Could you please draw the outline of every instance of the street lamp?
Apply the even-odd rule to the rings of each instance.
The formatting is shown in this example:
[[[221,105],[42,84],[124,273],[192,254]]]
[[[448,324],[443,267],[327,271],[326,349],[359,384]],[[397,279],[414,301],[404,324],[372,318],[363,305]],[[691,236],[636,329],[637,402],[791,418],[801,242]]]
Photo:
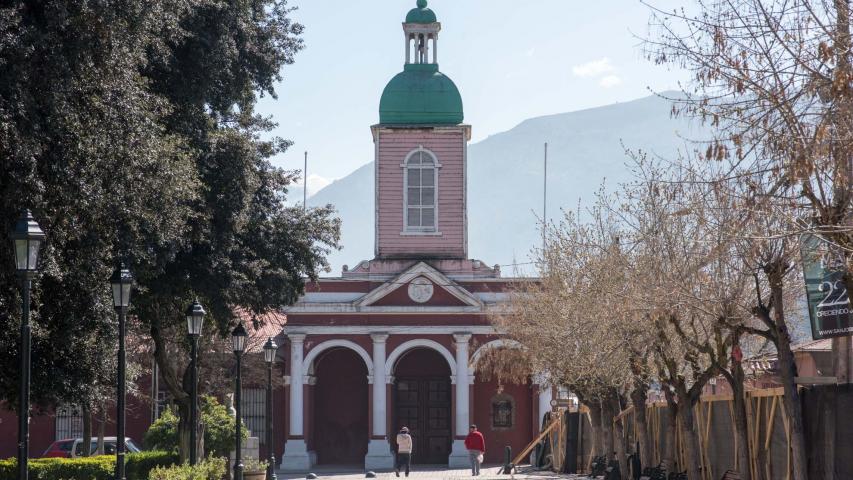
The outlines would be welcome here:
[[[115,480],[125,480],[125,410],[126,388],[126,362],[125,339],[125,325],[126,315],[130,302],[130,296],[134,278],[131,273],[121,262],[114,272],[110,280],[112,288],[114,307],[118,314],[119,330],[118,368],[117,391],[117,427]]]
[[[29,411],[31,345],[30,306],[30,297],[31,283],[37,271],[40,248],[45,239],[45,235],[29,210],[24,210],[10,235],[14,246],[16,265],[16,270],[22,281],[21,352],[20,361],[19,416],[18,445],[18,478],[22,480],[28,480]]]
[[[236,328],[232,331],[233,350],[236,358],[236,378],[235,395],[236,403],[235,426],[235,443],[236,441],[234,472],[234,480],[243,480],[243,472],[244,466],[242,461],[241,442],[241,415],[241,392],[242,388],[241,373],[241,359],[246,345],[247,333],[241,321]]]
[[[204,317],[206,313],[201,304],[196,299],[188,308],[185,313],[186,317],[188,332],[192,343],[191,352],[192,371],[190,423],[190,465],[197,465],[198,401],[198,394],[197,390],[198,382],[198,345],[199,339],[202,329]]]
[[[277,345],[271,336],[264,346],[264,357],[268,367],[267,375],[268,379],[266,397],[266,420],[267,424],[266,441],[269,454],[269,459],[267,475],[267,480],[277,480],[275,473],[275,456],[273,446],[273,399],[272,380],[273,366],[275,361]]]

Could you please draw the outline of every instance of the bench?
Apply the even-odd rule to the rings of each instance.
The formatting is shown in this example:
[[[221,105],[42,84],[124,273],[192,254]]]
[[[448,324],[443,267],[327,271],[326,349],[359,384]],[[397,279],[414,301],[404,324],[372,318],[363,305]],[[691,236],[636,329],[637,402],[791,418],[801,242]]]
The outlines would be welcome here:
[[[740,476],[739,472],[731,470],[727,470],[721,479],[722,480],[741,480],[741,476]]]

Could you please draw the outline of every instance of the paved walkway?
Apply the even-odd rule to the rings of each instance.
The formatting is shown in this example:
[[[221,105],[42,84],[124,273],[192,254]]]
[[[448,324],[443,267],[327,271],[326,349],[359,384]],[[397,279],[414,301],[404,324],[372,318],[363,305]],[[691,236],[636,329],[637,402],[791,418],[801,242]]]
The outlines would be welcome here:
[[[414,468],[411,473],[409,478],[420,479],[451,480],[476,478],[480,480],[504,480],[515,479],[524,480],[577,479],[588,478],[584,476],[560,474],[550,472],[539,472],[533,471],[512,475],[498,475],[499,467],[485,467],[481,469],[481,475],[473,478],[469,469],[455,470],[443,469],[436,467],[427,466]],[[344,467],[338,468],[318,467],[311,471],[317,474],[319,479],[330,480],[346,480],[365,479],[365,472],[357,467],[348,468]],[[277,480],[293,480],[306,478],[306,473],[277,473]],[[377,472],[376,479],[396,479],[394,472]],[[401,478],[406,478],[401,472]]]

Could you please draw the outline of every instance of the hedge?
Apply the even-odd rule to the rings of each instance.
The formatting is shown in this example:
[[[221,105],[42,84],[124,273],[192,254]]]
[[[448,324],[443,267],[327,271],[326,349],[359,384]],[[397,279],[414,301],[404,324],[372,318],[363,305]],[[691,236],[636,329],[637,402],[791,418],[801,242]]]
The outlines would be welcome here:
[[[115,455],[96,456],[72,459],[66,458],[55,458],[33,459],[29,460],[29,479],[34,480],[110,480],[114,479],[115,461]],[[177,455],[173,453],[152,451],[128,454],[126,458],[126,474],[127,480],[148,480],[149,474],[152,469],[176,464],[179,460]],[[17,476],[17,459],[12,459],[0,460],[0,480],[15,480]]]
[[[126,465],[126,476],[127,480],[148,480],[150,471],[157,467],[167,467],[180,463],[180,459],[178,454],[173,452],[151,451],[145,451],[128,455]]]
[[[187,464],[156,468],[151,471],[149,480],[221,480],[226,475],[226,462],[224,458],[209,457],[207,460],[200,462],[195,466],[190,466]]]

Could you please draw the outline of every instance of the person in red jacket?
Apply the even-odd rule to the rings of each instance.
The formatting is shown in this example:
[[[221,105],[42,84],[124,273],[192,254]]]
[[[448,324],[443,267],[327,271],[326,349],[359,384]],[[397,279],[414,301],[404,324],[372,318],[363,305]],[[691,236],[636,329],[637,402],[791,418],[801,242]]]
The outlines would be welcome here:
[[[469,453],[469,457],[471,462],[472,476],[478,476],[480,473],[480,465],[485,452],[485,445],[484,438],[481,432],[478,431],[476,425],[472,424],[469,428],[469,433],[466,438],[464,444]]]

